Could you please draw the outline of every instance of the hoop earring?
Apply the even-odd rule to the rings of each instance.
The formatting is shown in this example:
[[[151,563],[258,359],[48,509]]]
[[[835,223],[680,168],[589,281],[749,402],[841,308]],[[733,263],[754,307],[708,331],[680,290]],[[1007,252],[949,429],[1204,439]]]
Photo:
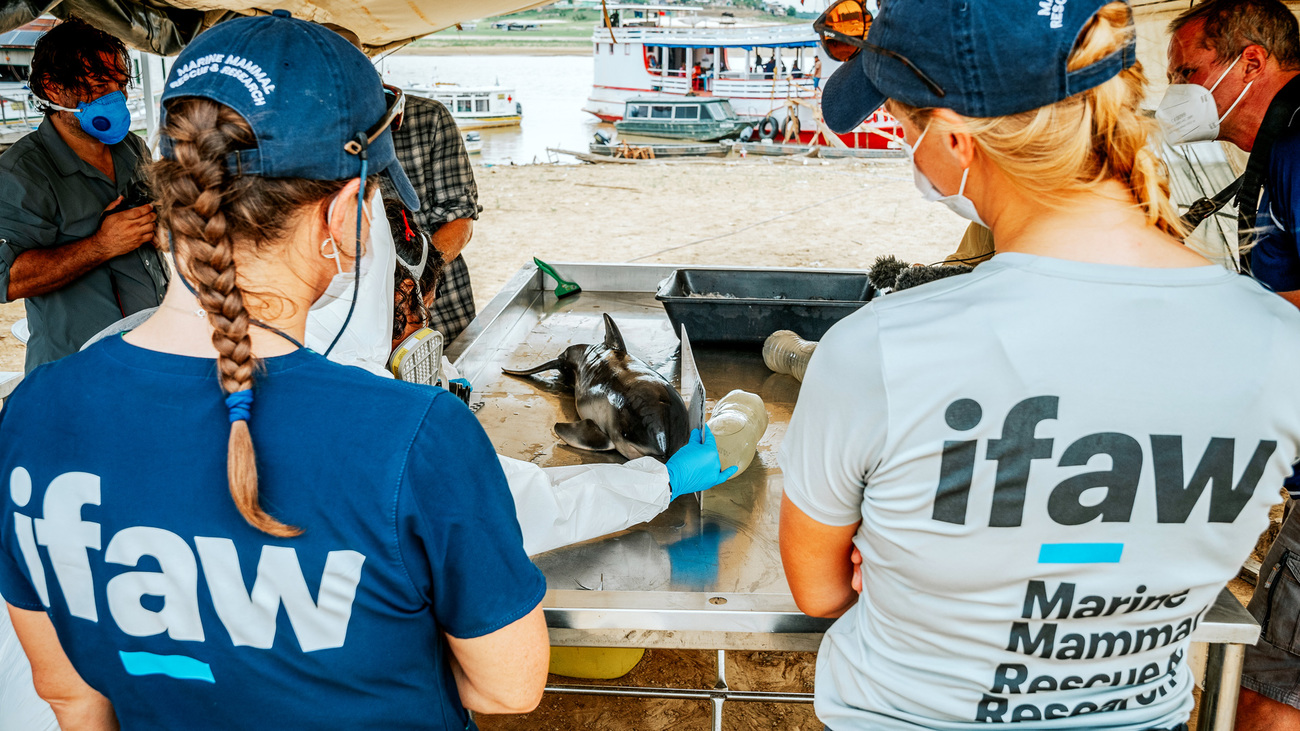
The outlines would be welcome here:
[[[332,236],[328,236],[320,245],[320,255],[324,258],[335,261],[338,276],[343,274],[342,266],[337,245]],[[328,244],[334,251],[330,254],[325,254],[325,248]]]

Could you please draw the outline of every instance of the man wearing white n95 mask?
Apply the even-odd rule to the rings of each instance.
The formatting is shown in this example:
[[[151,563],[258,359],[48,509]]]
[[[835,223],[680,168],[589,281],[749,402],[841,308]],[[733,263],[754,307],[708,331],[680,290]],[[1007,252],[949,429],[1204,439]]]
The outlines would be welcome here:
[[[1296,238],[1300,210],[1300,125],[1295,124],[1300,97],[1300,34],[1295,17],[1280,0],[1209,0],[1185,12],[1170,24],[1169,73],[1171,84],[1155,115],[1165,129],[1167,141],[1175,144],[1216,139],[1232,143],[1252,156],[1237,196],[1243,264],[1255,278],[1292,303],[1300,307],[1300,239]]]

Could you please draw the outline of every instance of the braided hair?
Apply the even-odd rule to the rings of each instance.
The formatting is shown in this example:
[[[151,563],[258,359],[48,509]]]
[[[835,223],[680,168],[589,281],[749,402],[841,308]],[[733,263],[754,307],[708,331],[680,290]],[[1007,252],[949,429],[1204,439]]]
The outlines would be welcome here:
[[[255,147],[254,131],[240,115],[228,107],[206,98],[182,98],[169,103],[162,133],[172,152],[150,166],[152,188],[156,193],[160,226],[171,233],[178,273],[191,283],[213,329],[212,341],[217,353],[217,373],[230,418],[227,463],[229,490],[239,512],[251,526],[271,535],[290,538],[303,532],[271,516],[260,504],[256,457],[249,428],[256,361],[248,331],[252,321],[246,305],[249,299],[263,306],[273,303],[273,295],[248,291],[238,275],[237,261],[241,253],[276,246],[310,207],[319,209],[348,182],[232,175],[224,163],[229,152]]]

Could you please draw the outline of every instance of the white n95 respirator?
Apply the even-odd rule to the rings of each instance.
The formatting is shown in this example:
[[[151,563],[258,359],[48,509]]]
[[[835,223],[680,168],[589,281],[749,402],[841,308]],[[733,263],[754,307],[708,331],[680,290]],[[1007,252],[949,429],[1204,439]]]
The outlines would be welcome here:
[[[1237,98],[1221,117],[1218,113],[1213,92],[1241,58],[1240,55],[1209,89],[1197,84],[1171,84],[1154,115],[1160,124],[1166,141],[1170,144],[1181,144],[1215,140],[1218,136],[1221,124],[1243,99],[1254,82],[1248,83]]]

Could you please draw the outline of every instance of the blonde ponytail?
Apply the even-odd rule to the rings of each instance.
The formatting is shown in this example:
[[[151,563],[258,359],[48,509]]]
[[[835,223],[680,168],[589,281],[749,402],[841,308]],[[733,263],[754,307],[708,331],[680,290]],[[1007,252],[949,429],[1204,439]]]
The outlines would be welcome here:
[[[961,124],[950,124],[928,111],[893,102],[891,107],[918,125],[935,127],[933,133],[964,132],[971,135],[979,151],[1001,170],[1012,183],[1048,206],[1064,206],[1072,195],[1093,189],[1106,180],[1117,180],[1124,184],[1149,225],[1180,239],[1186,235],[1170,197],[1167,170],[1150,147],[1156,123],[1138,110],[1147,82],[1140,64],[1135,64],[1100,85],[1047,106],[1009,116],[986,118],[965,118]],[[1112,2],[1100,9],[1081,33],[1069,60],[1070,71],[1086,67],[1126,45],[1134,34],[1129,6],[1123,2]]]

